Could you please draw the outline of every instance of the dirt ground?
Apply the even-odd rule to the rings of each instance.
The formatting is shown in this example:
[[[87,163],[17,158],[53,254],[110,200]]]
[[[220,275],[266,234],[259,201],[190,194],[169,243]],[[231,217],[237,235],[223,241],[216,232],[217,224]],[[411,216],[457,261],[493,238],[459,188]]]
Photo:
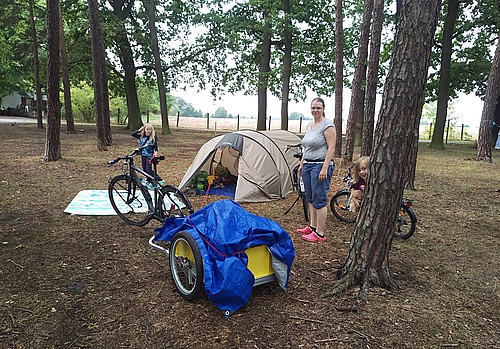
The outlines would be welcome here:
[[[431,151],[425,143],[420,145],[415,191],[406,191],[405,196],[413,199],[418,222],[416,234],[408,240],[394,240],[390,255],[390,268],[400,288],[391,292],[376,288],[371,290],[366,301],[357,300],[357,290],[330,298],[321,297],[335,283],[335,274],[346,256],[353,226],[340,222],[329,212],[327,243],[318,244],[304,243],[294,229],[304,225],[300,206],[296,205],[287,216],[282,215],[294,200],[293,195],[277,202],[243,205],[249,211],[278,221],[292,236],[296,255],[291,274],[289,291],[285,294],[275,282],[255,287],[249,302],[227,320],[204,295],[191,302],[184,301],[174,289],[166,255],[149,249],[148,242],[158,222],[141,228],[129,226],[115,216],[81,216],[64,214],[64,210],[79,191],[87,189],[106,189],[108,179],[119,173],[119,167],[106,167],[106,161],[129,152],[136,144],[129,131],[113,126],[113,145],[108,152],[96,152],[95,126],[78,125],[79,134],[61,134],[63,160],[49,163],[42,162],[45,144],[45,130],[36,129],[36,124],[0,124],[2,144],[0,194],[0,348],[458,348],[500,348],[500,209],[500,160],[492,164],[473,161],[475,150],[471,145],[449,145],[444,152]],[[161,151],[169,160],[160,165],[160,172],[167,183],[178,184],[199,146],[215,133],[173,128],[173,135],[160,135]],[[336,168],[331,193],[342,186],[341,178],[346,169]],[[193,197],[193,205],[198,209],[204,204],[203,197]],[[208,202],[221,198],[211,196]]]

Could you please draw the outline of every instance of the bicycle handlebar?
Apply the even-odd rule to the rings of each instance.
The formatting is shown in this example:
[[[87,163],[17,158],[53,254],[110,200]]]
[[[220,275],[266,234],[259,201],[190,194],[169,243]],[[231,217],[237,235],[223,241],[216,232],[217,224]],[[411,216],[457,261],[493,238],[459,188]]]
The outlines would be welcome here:
[[[138,155],[143,149],[147,147],[147,144],[146,146],[142,146],[134,149],[130,154],[116,158],[107,162],[107,166],[110,167],[119,162],[117,161],[130,159],[136,155]],[[155,157],[151,160],[154,161],[157,165],[160,161],[165,159],[165,156],[157,156],[159,157]]]

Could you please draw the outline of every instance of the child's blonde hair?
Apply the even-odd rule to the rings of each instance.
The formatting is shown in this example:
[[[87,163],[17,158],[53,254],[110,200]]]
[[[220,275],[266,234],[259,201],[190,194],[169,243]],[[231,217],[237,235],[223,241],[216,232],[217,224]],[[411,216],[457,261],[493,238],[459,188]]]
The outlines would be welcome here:
[[[151,144],[154,144],[156,139],[155,131],[153,125],[149,123],[145,124],[141,132],[141,136],[145,136],[146,132],[146,128],[149,127],[150,127],[152,131],[151,132],[150,137],[149,135],[149,140]]]
[[[357,160],[353,168],[353,178],[352,182],[357,184],[360,179],[359,172],[360,172],[360,168],[363,164],[364,165],[367,167],[369,166],[370,158],[369,156],[363,156]]]

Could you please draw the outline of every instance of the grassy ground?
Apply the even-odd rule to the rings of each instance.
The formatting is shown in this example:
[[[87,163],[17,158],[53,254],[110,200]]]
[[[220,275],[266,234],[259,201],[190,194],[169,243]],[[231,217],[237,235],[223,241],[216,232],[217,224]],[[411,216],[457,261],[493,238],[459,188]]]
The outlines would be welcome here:
[[[413,199],[418,222],[416,234],[407,241],[394,240],[390,256],[391,270],[400,288],[396,293],[376,288],[371,290],[366,301],[359,301],[356,290],[330,299],[319,296],[335,283],[335,273],[346,256],[352,226],[338,221],[329,213],[327,243],[305,244],[294,231],[304,224],[300,207],[296,206],[287,216],[282,215],[294,200],[293,195],[275,202],[245,205],[249,211],[276,220],[291,234],[296,254],[287,295],[274,283],[256,287],[248,304],[226,320],[205,296],[187,303],[174,290],[165,256],[148,248],[147,241],[157,223],[141,228],[128,226],[116,217],[76,216],[63,213],[64,209],[81,189],[106,189],[107,180],[120,171],[106,166],[106,161],[129,152],[137,143],[122,127],[113,127],[114,145],[106,152],[96,152],[95,127],[78,125],[81,132],[75,135],[61,134],[63,160],[51,163],[42,162],[46,131],[36,129],[36,125],[0,124],[2,145],[0,193],[0,348],[469,348],[500,348],[500,217],[500,163],[474,162],[475,149],[466,144],[451,144],[442,152],[432,150],[425,144],[420,144],[415,191],[406,191],[405,196]],[[168,183],[178,184],[199,146],[215,133],[175,129],[172,135],[160,136],[161,152],[169,159],[159,170]],[[345,169],[337,168],[332,185],[332,193],[341,187]],[[221,197],[192,198],[196,209]]]

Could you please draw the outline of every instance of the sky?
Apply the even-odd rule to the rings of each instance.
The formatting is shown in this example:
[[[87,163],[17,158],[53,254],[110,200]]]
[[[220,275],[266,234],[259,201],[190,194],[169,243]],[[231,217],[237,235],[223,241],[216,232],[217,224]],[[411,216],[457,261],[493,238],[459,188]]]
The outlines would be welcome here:
[[[225,108],[228,114],[239,115],[243,117],[257,116],[257,96],[245,96],[243,93],[234,95],[226,95],[220,100],[214,101],[208,92],[198,92],[188,89],[185,91],[173,91],[172,95],[183,98],[187,103],[191,103],[196,110],[201,110],[204,114],[208,113],[213,114],[220,107]],[[454,102],[452,107],[449,112],[453,116],[457,116],[457,125],[465,124],[472,128],[478,128],[479,126],[483,107],[483,103],[480,98],[472,94],[468,95],[461,94]],[[289,114],[295,112],[301,113],[305,116],[311,116],[309,106],[312,99],[317,96],[309,94],[308,99],[301,103],[289,102]],[[268,94],[268,114],[277,119],[280,119],[281,100]],[[335,103],[334,96],[326,97],[321,96],[325,101],[326,106],[325,111],[327,117],[333,120],[334,114],[334,107]],[[350,99],[350,94],[348,89],[343,95],[343,118],[346,122],[348,114]],[[380,97],[376,111],[377,116],[380,105]]]

